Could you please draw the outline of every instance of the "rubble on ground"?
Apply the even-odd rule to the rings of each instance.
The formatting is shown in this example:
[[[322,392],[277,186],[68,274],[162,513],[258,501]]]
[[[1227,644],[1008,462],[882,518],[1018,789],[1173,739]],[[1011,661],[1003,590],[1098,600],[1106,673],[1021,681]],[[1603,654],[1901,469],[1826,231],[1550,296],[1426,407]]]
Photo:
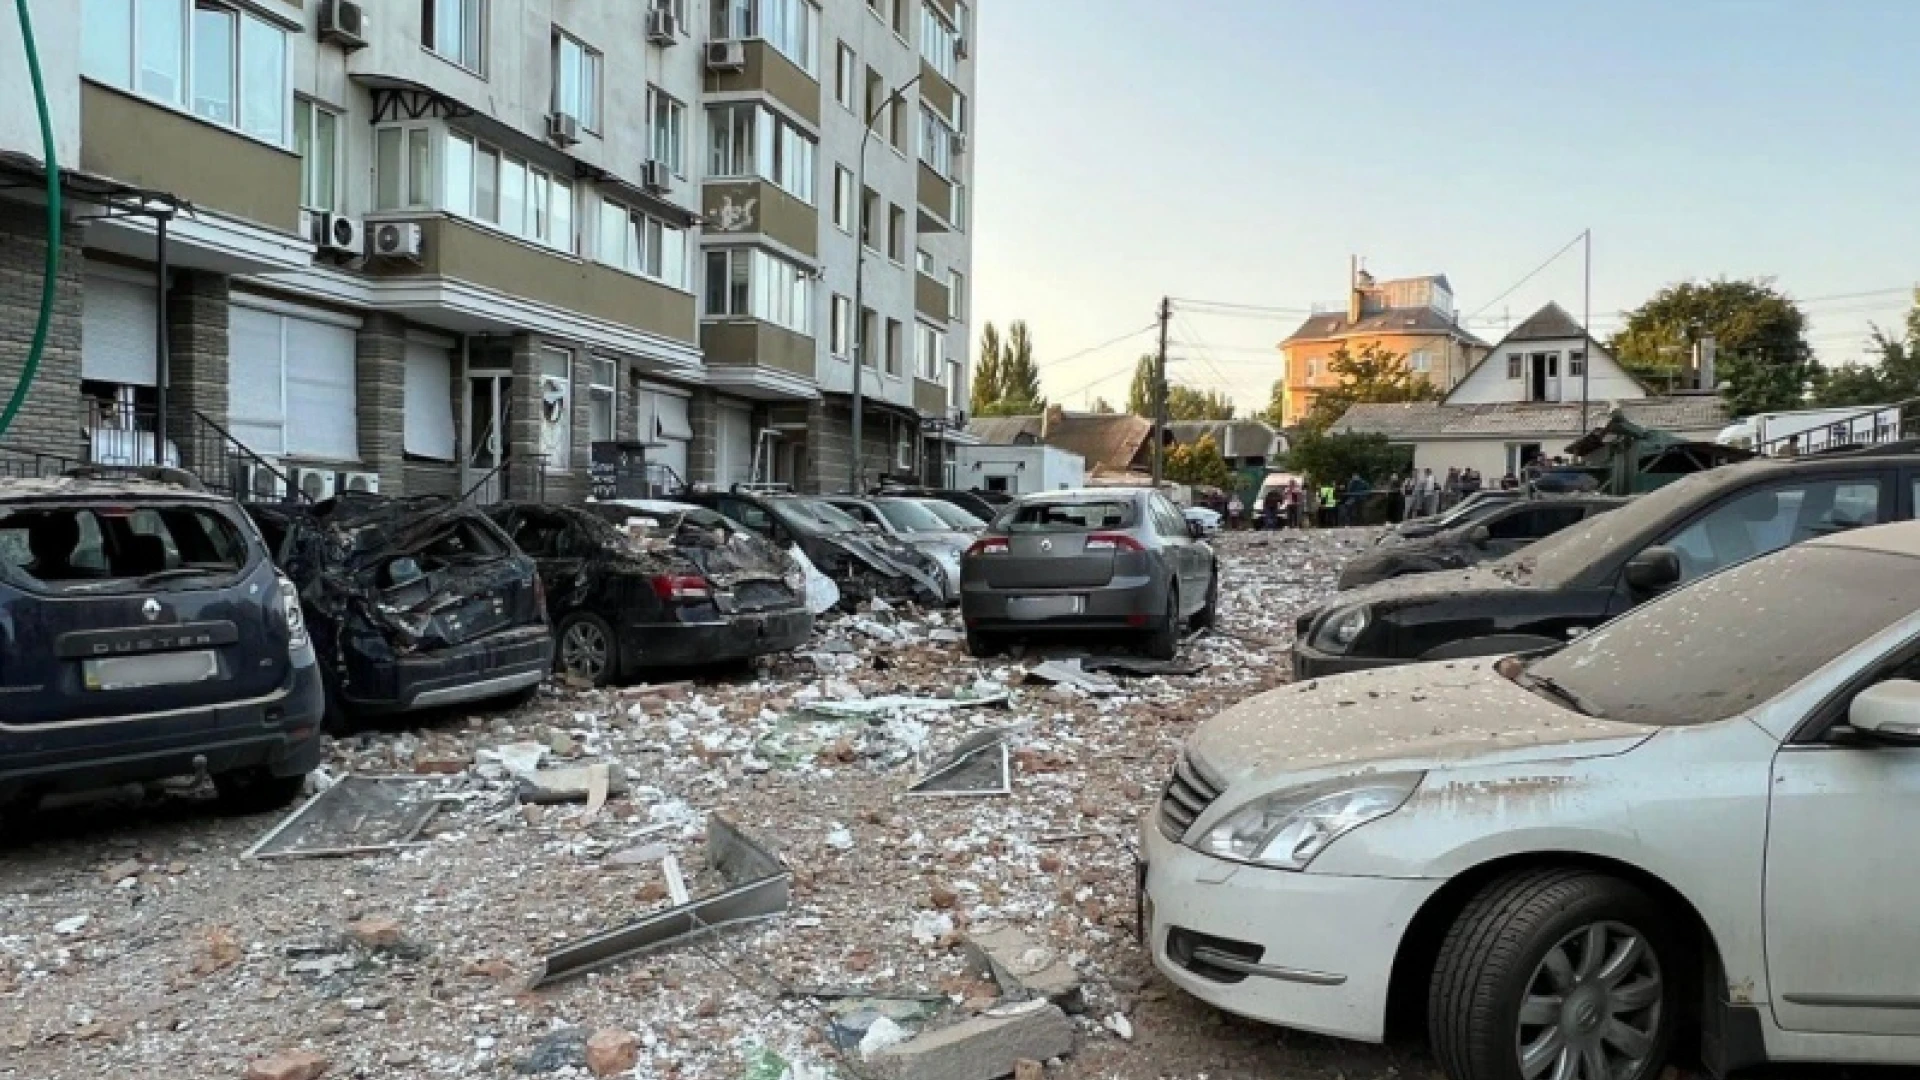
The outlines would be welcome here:
[[[1108,643],[1033,648],[984,661],[965,655],[957,612],[890,603],[825,616],[809,645],[734,676],[599,690],[552,685],[518,711],[410,718],[330,744],[325,777],[416,776],[432,787],[435,812],[406,847],[326,858],[242,859],[281,817],[223,818],[183,797],[33,819],[42,837],[0,863],[0,1076],[247,1075],[254,1063],[321,1063],[329,1075],[381,1078],[622,1075],[657,1080],[858,1080],[863,1077],[1194,1075],[1204,1070],[1206,1039],[1227,1022],[1197,1006],[1177,1025],[1153,1018],[1174,1005],[1133,942],[1132,840],[1194,722],[1284,680],[1294,616],[1326,597],[1341,561],[1372,543],[1368,530],[1222,537],[1222,626],[1184,644],[1178,668],[1067,665],[1065,680],[1030,682],[1036,665],[1110,654]],[[725,884],[709,870],[709,827],[717,815],[777,854],[790,874],[783,914],[672,943],[533,990],[545,959],[574,942],[676,910],[675,877],[696,906]],[[1008,792],[907,797],[914,783],[970,745],[1006,747]],[[1181,1038],[1189,1049],[1147,1065],[1160,1041]],[[1270,1034],[1243,1037],[1239,1055],[1269,1053]],[[1353,1048],[1341,1060],[1346,1077],[1385,1075],[1353,1065]]]

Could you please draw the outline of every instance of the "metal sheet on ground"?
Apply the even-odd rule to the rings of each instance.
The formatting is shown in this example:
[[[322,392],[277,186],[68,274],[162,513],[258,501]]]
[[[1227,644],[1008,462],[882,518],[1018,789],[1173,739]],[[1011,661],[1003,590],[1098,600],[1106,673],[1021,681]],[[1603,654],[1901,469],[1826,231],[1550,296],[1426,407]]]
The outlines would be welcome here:
[[[1011,794],[1009,753],[1006,739],[1012,734],[1011,729],[995,729],[977,733],[962,741],[939,763],[908,789],[908,794],[926,796],[991,796]]]
[[[260,859],[352,855],[396,850],[411,846],[438,809],[439,780],[430,777],[354,775],[343,778],[287,816],[248,850],[246,857]]]

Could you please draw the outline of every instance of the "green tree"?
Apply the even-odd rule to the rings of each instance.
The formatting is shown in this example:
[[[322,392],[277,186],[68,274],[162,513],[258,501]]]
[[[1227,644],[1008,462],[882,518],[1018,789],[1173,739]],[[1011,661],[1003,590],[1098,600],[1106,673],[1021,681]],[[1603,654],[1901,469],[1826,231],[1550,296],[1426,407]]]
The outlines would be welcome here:
[[[1647,381],[1672,387],[1674,375],[1688,359],[1695,341],[1710,333],[1717,343],[1716,376],[1726,384],[1727,403],[1737,416],[1802,406],[1817,369],[1805,337],[1806,317],[1792,301],[1765,280],[1722,280],[1703,283],[1685,282],[1667,287],[1629,314],[1624,328],[1610,341],[1611,351],[1627,368]]]
[[[996,383],[991,396],[976,396],[975,414],[985,416],[1031,415],[1044,412],[1047,406],[1046,398],[1041,394],[1037,367],[1033,358],[1032,340],[1026,322],[1017,320],[1009,325],[1006,340],[999,350]]]
[[[1156,360],[1154,354],[1142,354],[1137,360],[1126,402],[1126,410],[1129,414],[1149,418],[1153,416],[1153,377]]]
[[[1274,380],[1270,392],[1270,398],[1266,410],[1253,414],[1253,419],[1260,420],[1276,428],[1284,427],[1286,422],[1285,395],[1286,387],[1285,378]]]
[[[990,410],[1003,396],[1003,350],[998,331],[990,321],[982,330],[979,355],[974,367],[971,388],[971,410],[974,415],[993,415]]]
[[[1194,485],[1204,485],[1224,489],[1232,488],[1235,477],[1211,435],[1203,435],[1193,443],[1174,445],[1167,450],[1165,466],[1167,478],[1173,482]]]
[[[1444,394],[1424,376],[1410,371],[1403,355],[1368,341],[1356,353],[1343,345],[1328,358],[1328,371],[1340,379],[1339,385],[1319,392],[1305,416],[1298,419],[1300,428],[1318,433],[1325,432],[1355,404],[1438,401]]]
[[[1377,487],[1393,475],[1405,473],[1411,466],[1411,448],[1392,446],[1384,435],[1373,433],[1330,434],[1321,429],[1301,428],[1292,439],[1288,458],[1288,469],[1306,475],[1314,484],[1329,483],[1343,485],[1356,473]]]
[[[1864,406],[1896,402],[1920,396],[1920,292],[1916,292],[1915,303],[1906,316],[1904,333],[1891,333],[1877,325],[1873,327],[1871,351],[1878,356],[1874,363],[1848,363],[1830,368],[1816,368],[1811,399],[1815,405],[1831,407]]]
[[[1215,390],[1203,391],[1188,387],[1170,386],[1167,393],[1167,414],[1170,421],[1229,420],[1235,415],[1235,405],[1223,392]],[[1150,418],[1154,416],[1153,391],[1153,376],[1156,358],[1153,354],[1143,354],[1137,361],[1127,400],[1127,411],[1134,415]]]

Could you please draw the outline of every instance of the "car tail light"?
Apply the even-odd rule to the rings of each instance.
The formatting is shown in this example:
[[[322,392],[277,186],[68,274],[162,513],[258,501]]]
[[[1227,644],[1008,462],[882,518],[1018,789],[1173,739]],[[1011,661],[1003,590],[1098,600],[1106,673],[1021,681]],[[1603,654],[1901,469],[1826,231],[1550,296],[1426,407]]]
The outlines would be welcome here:
[[[974,542],[965,553],[970,556],[992,555],[1007,554],[1010,549],[1007,540],[998,538],[984,538]]]
[[[1088,537],[1084,549],[1089,552],[1107,551],[1112,552],[1139,552],[1144,550],[1143,546],[1132,537],[1124,534],[1116,534],[1096,533]]]
[[[708,599],[713,595],[711,587],[704,577],[692,575],[656,575],[649,580],[657,596],[664,601],[682,601]]]
[[[288,629],[290,652],[310,647],[310,637],[304,622],[304,615],[298,591],[292,582],[284,576],[279,576],[278,582],[283,618]]]

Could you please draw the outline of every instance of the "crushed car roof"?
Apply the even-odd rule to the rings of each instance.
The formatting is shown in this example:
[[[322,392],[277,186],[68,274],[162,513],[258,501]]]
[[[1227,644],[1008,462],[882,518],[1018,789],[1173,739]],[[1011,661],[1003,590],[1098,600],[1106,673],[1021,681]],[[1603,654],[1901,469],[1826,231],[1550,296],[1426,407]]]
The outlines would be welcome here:
[[[163,497],[193,499],[210,502],[228,502],[225,496],[177,484],[134,477],[104,476],[62,477],[0,478],[0,502],[15,499],[107,498]]]

